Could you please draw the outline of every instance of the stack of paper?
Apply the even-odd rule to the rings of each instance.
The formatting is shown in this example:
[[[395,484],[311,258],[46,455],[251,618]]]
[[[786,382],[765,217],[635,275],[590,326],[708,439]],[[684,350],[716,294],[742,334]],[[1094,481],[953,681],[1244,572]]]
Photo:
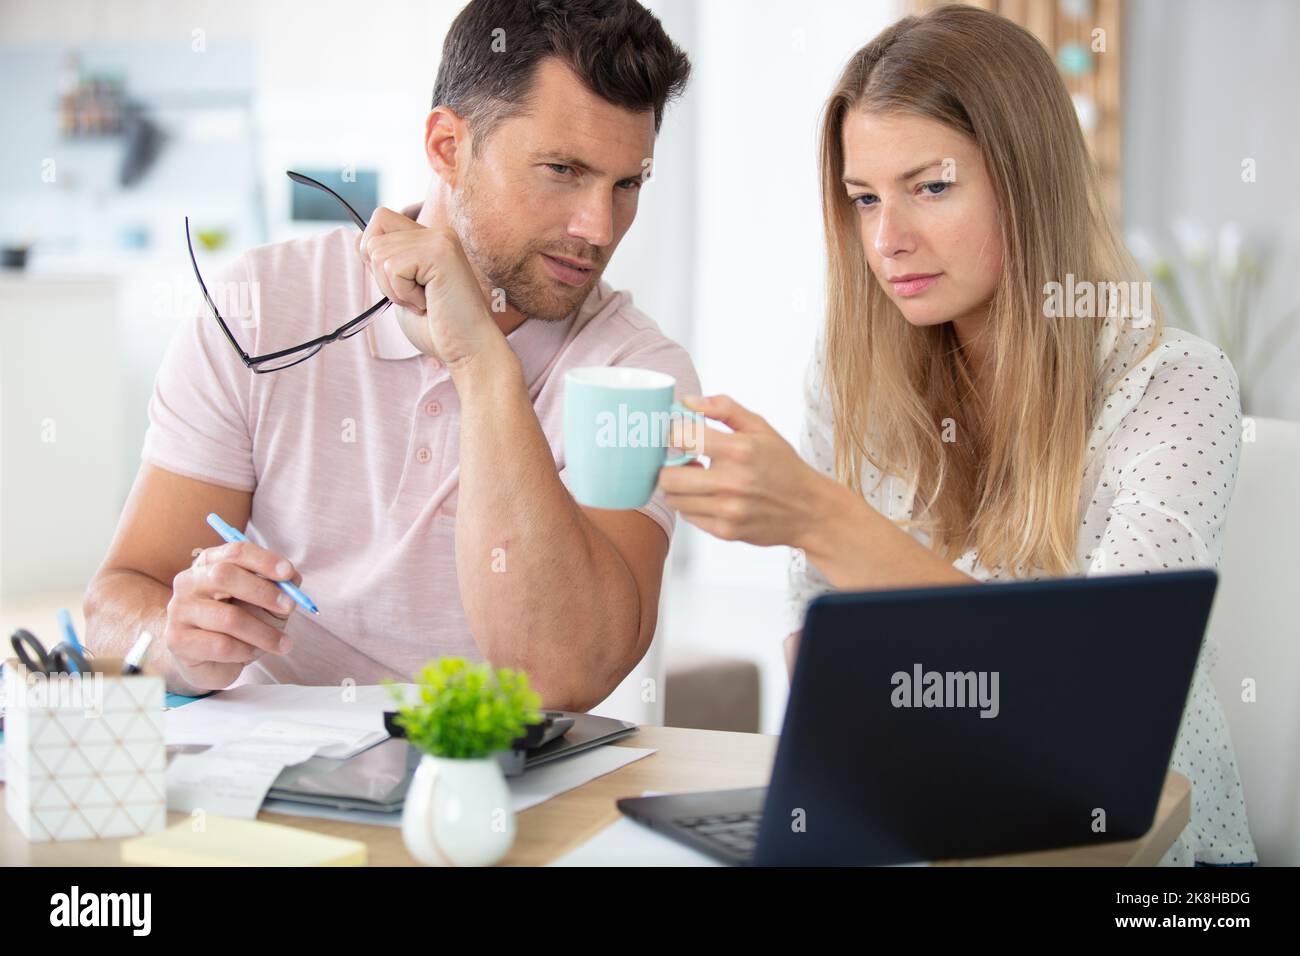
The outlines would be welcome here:
[[[283,768],[315,756],[345,759],[387,738],[382,713],[397,706],[388,686],[345,686],[248,685],[221,692],[166,712],[165,735],[168,747],[211,745],[203,753],[175,755],[167,773],[167,803],[170,810],[200,810],[229,817],[254,818],[260,810],[400,827],[401,814],[342,809],[281,800],[266,800],[265,795]],[[530,770],[508,780],[513,808],[517,813],[654,752],[650,749],[615,746],[595,748]],[[404,695],[415,695],[416,687],[397,684]]]
[[[383,725],[383,711],[395,707],[391,692],[384,686],[341,686],[245,685],[167,711],[164,736],[168,747],[210,745],[210,749],[197,754],[183,753],[174,757],[167,771],[167,805],[170,810],[202,810],[211,814],[250,819],[255,818],[269,789],[284,768],[315,756],[344,760],[388,738]]]
[[[252,819],[256,817],[268,791],[285,767],[301,763],[316,755],[345,760],[388,737],[383,731],[360,730],[276,720],[258,725],[245,737],[226,740],[201,753],[176,755],[167,768],[167,805],[169,810],[190,811],[197,810],[228,817]]]
[[[507,778],[512,810],[518,813],[654,753],[655,749],[620,746],[602,746],[526,770],[523,774]],[[401,825],[402,813],[346,809],[268,798],[261,807],[268,812],[396,827]]]

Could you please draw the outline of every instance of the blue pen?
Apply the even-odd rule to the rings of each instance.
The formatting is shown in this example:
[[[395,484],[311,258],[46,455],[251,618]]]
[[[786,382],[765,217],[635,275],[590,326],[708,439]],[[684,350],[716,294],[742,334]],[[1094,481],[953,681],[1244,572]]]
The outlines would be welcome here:
[[[56,614],[59,623],[63,631],[66,640],[79,652],[84,652],[84,648],[77,637],[69,611],[65,608],[59,608]]]
[[[79,653],[85,654],[85,650],[78,638],[69,611],[65,608],[59,608],[55,614],[65,636],[65,640]],[[75,672],[80,672],[76,665],[70,665]]]
[[[229,525],[215,513],[210,513],[207,517],[207,523],[228,543],[248,540],[244,534]],[[313,614],[319,614],[318,608],[303,592],[290,581],[275,581],[275,583],[301,607]]]

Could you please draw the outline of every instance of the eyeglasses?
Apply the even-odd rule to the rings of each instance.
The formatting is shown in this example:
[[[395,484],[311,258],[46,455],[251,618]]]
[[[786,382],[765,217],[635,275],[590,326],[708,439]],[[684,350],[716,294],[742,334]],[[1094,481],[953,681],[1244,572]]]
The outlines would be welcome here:
[[[309,359],[330,343],[349,338],[364,329],[376,315],[392,303],[386,296],[362,313],[340,326],[332,332],[297,346],[258,356],[251,356],[243,350],[220,314],[200,274],[190,237],[189,220],[185,217],[186,236],[195,275],[208,306],[226,338],[238,354],[244,365],[254,373],[266,373],[285,369]],[[324,191],[340,203],[360,229],[365,230],[366,223],[347,201],[326,185],[299,173],[287,171],[288,177],[296,183]]]

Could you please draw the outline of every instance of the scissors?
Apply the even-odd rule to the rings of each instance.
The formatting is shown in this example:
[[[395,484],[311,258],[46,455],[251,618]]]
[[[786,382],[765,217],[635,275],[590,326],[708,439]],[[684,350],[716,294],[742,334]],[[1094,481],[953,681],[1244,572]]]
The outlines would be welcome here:
[[[83,652],[66,640],[58,645],[52,651],[48,651],[36,636],[24,628],[19,628],[11,635],[10,642],[20,661],[30,671],[50,675],[55,674],[92,672]]]

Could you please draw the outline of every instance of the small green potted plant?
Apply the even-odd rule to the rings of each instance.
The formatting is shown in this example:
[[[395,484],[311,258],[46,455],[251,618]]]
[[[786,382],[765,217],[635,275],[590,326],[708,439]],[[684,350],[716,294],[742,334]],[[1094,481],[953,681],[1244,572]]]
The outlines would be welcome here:
[[[417,697],[413,700],[394,686],[393,692],[400,705],[394,720],[411,744],[423,753],[405,800],[402,822],[403,841],[414,857],[427,865],[492,865],[507,854],[515,837],[515,820],[504,775],[495,754],[510,747],[531,725],[541,720],[539,695],[531,689],[525,672],[470,663],[460,657],[442,657],[431,661],[416,675]]]

